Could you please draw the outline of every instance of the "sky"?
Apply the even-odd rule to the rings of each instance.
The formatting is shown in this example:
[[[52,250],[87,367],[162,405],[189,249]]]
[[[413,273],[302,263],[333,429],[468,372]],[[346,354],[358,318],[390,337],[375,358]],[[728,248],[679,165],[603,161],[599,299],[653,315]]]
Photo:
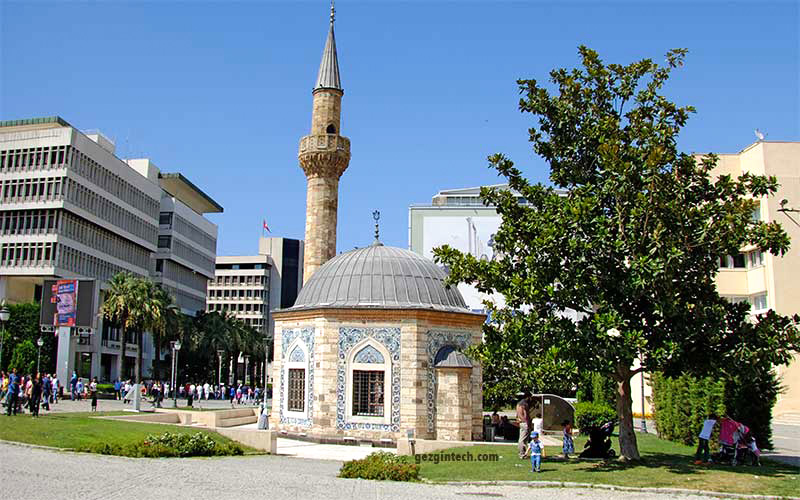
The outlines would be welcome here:
[[[800,53],[798,1],[748,1],[640,2],[604,1],[340,1],[336,2],[336,39],[344,94],[341,133],[351,139],[352,159],[339,187],[338,252],[372,243],[374,209],[381,212],[381,240],[389,246],[408,247],[408,205],[428,202],[440,190],[504,182],[488,166],[487,155],[505,152],[532,181],[548,183],[548,166],[531,152],[527,130],[536,123],[533,116],[519,113],[517,78],[546,80],[551,69],[578,66],[577,46],[583,44],[598,51],[604,62],[625,64],[648,57],[662,63],[669,48],[688,48],[686,65],[674,73],[665,92],[677,103],[698,109],[680,136],[679,145],[686,152],[737,152],[754,142],[757,127],[771,140],[800,141]],[[207,216],[219,226],[218,255],[255,254],[264,218],[274,236],[304,238],[306,180],[297,160],[298,142],[310,129],[312,94],[329,24],[329,1],[129,1],[57,2],[0,0],[0,120],[59,115],[78,129],[98,129],[114,140],[120,158],[148,157],[164,172],[181,172],[224,207],[224,213]]]

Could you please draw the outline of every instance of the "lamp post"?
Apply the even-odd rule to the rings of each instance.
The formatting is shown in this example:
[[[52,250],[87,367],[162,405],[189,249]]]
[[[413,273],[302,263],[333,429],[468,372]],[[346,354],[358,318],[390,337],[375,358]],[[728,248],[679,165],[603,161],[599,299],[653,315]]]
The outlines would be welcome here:
[[[641,428],[643,433],[647,433],[647,429],[645,413],[645,395],[644,391],[645,387],[644,378],[644,370],[639,373],[641,380],[641,409],[642,413],[641,418]],[[640,367],[643,366],[643,360],[642,355],[641,348],[639,353],[640,357]]]
[[[218,386],[222,386],[221,379],[222,381],[221,372],[221,368],[222,358],[225,352],[224,350],[220,349],[217,350],[218,358]]]
[[[172,362],[172,377],[173,399],[173,407],[177,409],[177,396],[178,390],[177,391],[178,372],[178,365],[177,361],[178,353],[181,347],[181,342],[178,340],[171,342],[171,346],[173,351]]]
[[[10,312],[4,304],[0,310],[0,323],[2,323],[2,331],[0,335],[0,367],[2,367],[2,359],[3,345],[5,334],[5,323],[9,320],[10,316]]]
[[[36,372],[38,377],[40,373],[40,367],[41,349],[44,344],[44,339],[40,336],[37,340],[36,342],[38,347],[37,360],[37,370]]]

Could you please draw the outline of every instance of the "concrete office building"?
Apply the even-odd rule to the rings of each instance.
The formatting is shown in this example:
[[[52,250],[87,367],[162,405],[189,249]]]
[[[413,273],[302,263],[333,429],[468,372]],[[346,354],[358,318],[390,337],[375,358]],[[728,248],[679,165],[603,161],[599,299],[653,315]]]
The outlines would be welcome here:
[[[270,314],[270,310],[287,308],[292,306],[302,285],[303,273],[302,267],[304,247],[303,241],[277,237],[259,239],[258,254],[249,256],[220,256],[216,258],[215,276],[208,281],[207,304],[206,310],[210,312],[229,312],[271,339],[274,334],[274,322]]]
[[[82,133],[58,116],[0,122],[0,299],[13,303],[41,300],[44,279],[96,279],[94,307],[95,312],[102,301],[108,280],[120,271],[152,277],[172,292],[183,311],[189,313],[204,309],[205,284],[212,275],[218,229],[201,214],[222,211],[221,207],[179,174],[162,173],[149,159],[123,161],[116,156],[113,142],[100,133]],[[96,315],[91,334],[76,336],[74,331],[65,345],[69,353],[63,356],[60,341],[58,371],[63,378],[74,369],[83,377],[96,376],[103,381],[119,378],[117,363],[121,347],[118,331]],[[144,370],[146,374],[155,356],[151,338],[145,335],[144,346],[137,346],[135,336],[131,335],[124,355],[123,376],[131,376],[138,348],[143,348]],[[59,332],[66,339],[69,328],[62,327]],[[162,237],[172,238],[168,246]]]

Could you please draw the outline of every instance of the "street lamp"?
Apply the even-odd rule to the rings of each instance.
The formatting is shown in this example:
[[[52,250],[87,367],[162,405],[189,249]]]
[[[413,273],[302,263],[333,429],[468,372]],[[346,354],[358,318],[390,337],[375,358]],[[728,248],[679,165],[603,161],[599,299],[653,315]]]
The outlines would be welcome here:
[[[645,373],[642,369],[639,374],[641,378],[641,409],[642,413],[641,420],[641,427],[643,433],[648,433],[647,429],[645,413],[645,386],[644,377]],[[640,357],[640,366],[644,365],[642,355],[641,348],[639,353]]]
[[[0,367],[2,367],[2,358],[3,344],[5,333],[5,323],[9,320],[10,316],[10,312],[4,304],[0,310],[0,324],[1,322],[3,327],[0,336]]]
[[[173,353],[172,360],[172,377],[173,399],[173,407],[177,409],[177,394],[178,392],[177,387],[178,375],[177,371],[178,369],[178,365],[177,361],[178,353],[181,347],[181,342],[177,340],[172,342],[171,341]]]
[[[218,385],[221,386],[221,368],[222,358],[225,352],[224,350],[220,349],[217,350],[218,358]]]
[[[44,344],[44,341],[42,337],[39,337],[36,342],[38,347],[37,362],[37,369],[36,373],[38,378],[40,375],[40,367],[41,349]]]

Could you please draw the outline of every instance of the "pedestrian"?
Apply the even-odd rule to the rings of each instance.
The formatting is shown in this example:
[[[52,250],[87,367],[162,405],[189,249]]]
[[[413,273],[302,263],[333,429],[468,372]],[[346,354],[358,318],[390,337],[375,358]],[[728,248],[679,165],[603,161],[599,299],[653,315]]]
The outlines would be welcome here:
[[[572,434],[572,428],[571,424],[569,420],[565,420],[562,422],[563,432],[563,444],[562,448],[564,459],[570,459],[569,455],[574,453],[574,444]]]
[[[76,383],[75,386],[75,390],[76,396],[78,400],[81,400],[84,394],[85,387],[82,378],[78,378]]]
[[[530,392],[526,390],[522,394],[523,398],[517,403],[516,407],[517,425],[520,429],[518,440],[518,453],[520,459],[526,459],[526,452],[531,435],[531,422],[530,409],[532,401]]]
[[[42,406],[46,411],[50,411],[50,406],[49,406],[51,394],[51,381],[48,375],[46,373],[42,379]]]
[[[37,374],[37,375],[32,378],[30,387],[29,398],[29,407],[32,417],[39,417],[39,408],[42,395],[42,383]]]
[[[115,400],[119,400],[120,398],[121,384],[119,380],[115,379],[113,383],[114,383]]]
[[[710,459],[709,442],[713,429],[716,424],[717,418],[715,414],[709,414],[704,421],[701,431],[698,437],[698,444],[694,464],[698,465],[704,463],[708,463]]]
[[[123,404],[127,404],[129,402],[128,395],[131,389],[131,387],[130,380],[127,380],[124,385],[124,387]]]
[[[96,413],[97,409],[97,377],[94,377],[89,386],[89,390],[91,398],[91,411]]]
[[[532,439],[529,447],[530,453],[530,457],[532,469],[532,472],[541,472],[541,460],[545,455],[545,449],[543,443],[539,439],[539,435],[536,431],[531,434]]]
[[[207,401],[209,398],[210,389],[210,385],[207,382],[203,385],[204,397]]]
[[[16,373],[16,369],[13,369],[9,377],[9,383],[6,398],[7,407],[6,412],[7,416],[15,415],[17,414],[18,395],[20,389],[19,382],[19,378]]]
[[[532,432],[536,432],[543,436],[543,423],[542,414],[537,412],[534,417],[531,421],[532,425]]]
[[[76,399],[76,395],[78,378],[77,374],[74,370],[72,376],[70,380],[70,384],[71,400],[75,400]]]
[[[58,403],[59,390],[59,386],[60,382],[56,374],[54,372],[51,377],[52,395],[52,400],[54,404]]]
[[[152,402],[154,408],[160,407],[160,403],[159,398],[160,394],[159,385],[158,383],[154,383],[151,390]]]
[[[232,408],[234,407],[234,403],[236,396],[236,391],[235,387],[231,386],[229,390],[229,396],[231,407]]]

